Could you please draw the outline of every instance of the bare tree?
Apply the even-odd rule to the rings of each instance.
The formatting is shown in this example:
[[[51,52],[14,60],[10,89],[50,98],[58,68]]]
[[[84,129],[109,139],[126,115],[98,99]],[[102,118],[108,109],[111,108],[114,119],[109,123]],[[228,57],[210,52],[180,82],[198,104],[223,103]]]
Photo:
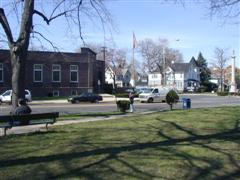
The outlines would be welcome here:
[[[116,76],[117,74],[121,74],[123,69],[127,67],[127,53],[125,49],[108,49],[106,52],[106,65],[110,67],[113,71],[113,75],[112,73],[111,76],[113,80],[113,89],[117,88],[116,87],[116,84],[115,79],[116,81]]]
[[[213,69],[215,69],[215,74],[220,80],[220,88],[219,88],[222,93],[224,90],[224,85],[223,87],[225,72],[226,68],[228,60],[229,60],[229,57],[228,57],[225,49],[220,48],[216,48],[214,52],[215,55],[214,60],[212,63]]]
[[[105,60],[105,63],[106,67],[110,67],[112,71],[111,77],[114,83],[113,82],[113,86],[114,90],[116,86],[115,79],[116,81],[116,74],[121,74],[123,69],[128,67],[127,66],[129,65],[127,60],[127,56],[128,50],[124,48],[119,48],[121,49],[115,48],[109,48],[105,47],[100,44],[88,44],[87,47],[91,48],[96,54],[97,52],[97,58],[103,60]]]
[[[25,66],[28,53],[28,49],[31,36],[36,38],[37,37],[46,41],[56,48],[54,44],[41,33],[37,28],[40,24],[34,23],[35,15],[39,17],[44,22],[49,25],[57,19],[62,18],[62,23],[66,22],[71,29],[74,27],[73,25],[78,28],[79,35],[83,42],[82,29],[82,17],[84,13],[89,19],[93,21],[94,17],[98,17],[103,26],[107,21],[110,21],[110,16],[103,3],[103,0],[77,0],[73,1],[65,0],[53,0],[46,3],[46,1],[24,0],[21,1],[17,0],[13,0],[11,1],[7,1],[0,9],[0,22],[8,44],[10,51],[11,62],[12,68],[12,88],[13,92],[12,99],[12,112],[17,106],[17,102],[19,97],[24,98],[24,91],[25,87],[23,81],[25,74]],[[20,28],[11,27],[10,21],[15,16],[15,24],[19,22]],[[11,15],[11,18],[8,17]],[[18,30],[18,34],[16,33]]]
[[[238,18],[240,15],[240,0],[209,0],[210,6],[210,10],[212,15],[217,15],[221,17],[228,18]]]
[[[158,66],[165,67],[169,66],[172,62],[172,61],[177,62],[183,62],[182,55],[179,51],[168,47],[168,41],[163,39],[160,39],[160,38],[156,41],[155,41],[151,39],[146,39],[140,42],[139,46],[140,48],[140,52],[142,56],[144,59],[143,65],[148,72],[151,72],[155,70]]]

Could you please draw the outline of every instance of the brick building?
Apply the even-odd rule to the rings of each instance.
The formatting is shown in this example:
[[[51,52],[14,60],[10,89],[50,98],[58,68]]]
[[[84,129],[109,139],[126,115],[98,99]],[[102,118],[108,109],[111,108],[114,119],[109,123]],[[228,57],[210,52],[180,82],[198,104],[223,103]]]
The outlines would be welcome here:
[[[29,51],[26,63],[26,67],[25,78],[23,82],[25,81],[25,88],[31,91],[33,97],[38,97],[54,95],[55,96],[66,96],[78,94],[82,92],[100,92],[104,89],[105,79],[105,62],[100,60],[96,60],[96,53],[88,48],[81,48],[81,53],[61,53],[57,52],[35,51]],[[8,50],[0,50],[0,93],[8,89],[11,89],[11,73],[10,54]]]

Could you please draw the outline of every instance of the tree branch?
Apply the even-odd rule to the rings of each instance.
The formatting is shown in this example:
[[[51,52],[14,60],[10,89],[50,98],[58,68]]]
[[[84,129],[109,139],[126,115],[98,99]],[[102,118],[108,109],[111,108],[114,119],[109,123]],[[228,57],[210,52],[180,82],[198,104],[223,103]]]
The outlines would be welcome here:
[[[44,14],[36,10],[34,10],[34,14],[36,14],[43,18],[43,19],[47,24],[48,26],[50,22],[55,19],[59,17],[68,14],[66,13],[70,11],[67,11],[60,13],[55,16],[51,16],[51,18],[47,18]]]
[[[58,50],[58,47],[57,47],[48,39],[46,37],[40,33],[36,31],[32,31],[32,33],[38,34],[40,36],[52,46],[54,50],[55,49]]]
[[[0,8],[0,22],[4,30],[8,40],[9,44],[9,45],[13,43],[13,38],[12,34],[8,21],[4,12],[4,9],[2,8]]]
[[[80,8],[82,4],[82,0],[81,0],[78,5],[78,9],[77,18],[79,26],[78,25],[79,29],[78,27],[79,33],[79,35],[85,47],[85,42],[82,36],[82,29],[81,25],[80,12]]]

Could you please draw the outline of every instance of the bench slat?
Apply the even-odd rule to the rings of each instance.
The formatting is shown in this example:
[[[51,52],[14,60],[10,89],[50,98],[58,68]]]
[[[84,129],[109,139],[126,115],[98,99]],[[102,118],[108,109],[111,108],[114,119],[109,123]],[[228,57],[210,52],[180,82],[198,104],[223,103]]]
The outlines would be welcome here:
[[[6,130],[11,128],[13,127],[20,126],[33,125],[42,124],[46,124],[46,129],[48,129],[48,124],[53,124],[56,122],[56,118],[59,117],[59,113],[58,112],[54,112],[52,113],[43,113],[35,114],[17,115],[8,115],[0,116],[0,128],[3,128],[4,130],[4,137],[6,134]]]
[[[1,123],[12,121],[17,121],[30,120],[47,119],[54,119],[58,117],[59,117],[59,113],[57,112],[53,112],[55,113],[44,113],[34,114],[18,115],[8,115],[0,116],[0,123],[3,122]]]

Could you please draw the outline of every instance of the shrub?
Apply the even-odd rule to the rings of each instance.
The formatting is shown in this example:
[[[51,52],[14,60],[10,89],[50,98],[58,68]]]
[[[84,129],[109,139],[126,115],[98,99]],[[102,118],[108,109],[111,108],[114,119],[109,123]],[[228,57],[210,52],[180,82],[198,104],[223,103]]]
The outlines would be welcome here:
[[[116,97],[127,98],[129,97],[129,93],[116,93],[115,95]],[[134,92],[134,97],[138,97],[140,95],[135,93]]]
[[[127,111],[130,107],[130,102],[127,100],[119,100],[116,102],[118,109],[122,112],[126,112],[126,109]]]
[[[208,88],[209,87],[203,86],[202,86],[198,88],[198,92],[202,93],[207,92]]]
[[[229,95],[229,92],[225,92],[227,91],[223,92],[217,92],[217,95],[220,96],[225,96]]]
[[[178,102],[179,101],[179,97],[177,93],[173,90],[171,90],[167,93],[166,97],[166,101],[168,105],[169,105],[171,110],[172,110],[173,104]]]
[[[129,97],[129,93],[116,93],[115,95],[116,97],[127,98]]]

